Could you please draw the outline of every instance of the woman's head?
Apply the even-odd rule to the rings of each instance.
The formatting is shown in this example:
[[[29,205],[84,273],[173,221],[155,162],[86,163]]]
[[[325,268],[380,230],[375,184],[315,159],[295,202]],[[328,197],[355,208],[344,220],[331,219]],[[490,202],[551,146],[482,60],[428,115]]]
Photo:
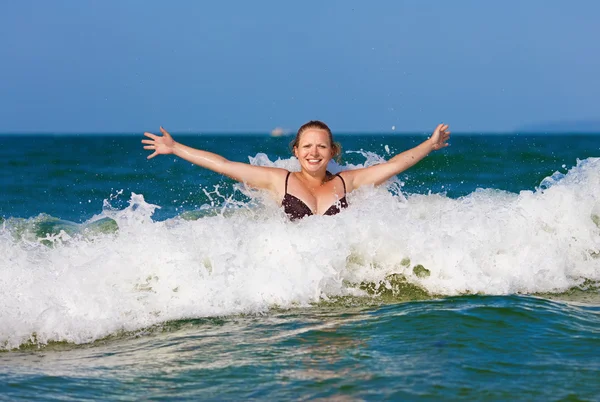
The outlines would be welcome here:
[[[331,158],[338,159],[341,153],[341,145],[338,143],[333,141],[333,137],[330,129],[324,122],[316,120],[311,120],[303,125],[299,128],[294,140],[290,143],[290,147],[292,152],[298,158],[297,151],[301,144],[303,138],[303,134],[313,131],[321,131],[325,133],[327,138],[328,145],[331,150]]]

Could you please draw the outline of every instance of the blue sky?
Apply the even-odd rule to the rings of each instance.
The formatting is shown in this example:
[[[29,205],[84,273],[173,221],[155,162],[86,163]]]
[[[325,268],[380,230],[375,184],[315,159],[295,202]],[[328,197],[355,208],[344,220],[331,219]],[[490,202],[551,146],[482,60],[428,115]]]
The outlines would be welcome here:
[[[536,0],[495,2],[477,1],[202,1],[72,0],[34,1],[3,1],[0,31],[0,106],[1,132],[111,132],[155,130],[160,124],[176,132],[268,132],[278,125],[293,130],[309,119],[323,119],[337,132],[380,132],[429,130],[442,121],[450,123],[454,132],[509,131],[524,125],[550,121],[600,120],[598,97],[600,90],[600,2]]]

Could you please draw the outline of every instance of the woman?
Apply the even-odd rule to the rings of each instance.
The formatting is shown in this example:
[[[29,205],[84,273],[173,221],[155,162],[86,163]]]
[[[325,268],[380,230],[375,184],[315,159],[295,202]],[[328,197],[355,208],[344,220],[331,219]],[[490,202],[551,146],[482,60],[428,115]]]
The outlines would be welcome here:
[[[143,139],[144,149],[155,151],[147,157],[149,159],[161,154],[173,154],[199,166],[209,169],[255,188],[267,190],[283,207],[292,220],[315,214],[322,215],[333,215],[339,213],[341,209],[347,207],[346,194],[364,185],[378,185],[416,164],[432,151],[441,149],[447,146],[450,133],[448,125],[439,124],[429,138],[419,145],[395,156],[387,162],[364,168],[343,171],[333,176],[327,170],[328,162],[341,152],[339,145],[334,143],[330,129],[325,123],[318,121],[311,121],[300,127],[292,144],[293,152],[301,166],[300,172],[290,172],[282,168],[254,166],[246,163],[232,162],[217,154],[189,147],[174,141],[168,132],[161,127],[162,137],[145,131],[144,135],[150,139]]]

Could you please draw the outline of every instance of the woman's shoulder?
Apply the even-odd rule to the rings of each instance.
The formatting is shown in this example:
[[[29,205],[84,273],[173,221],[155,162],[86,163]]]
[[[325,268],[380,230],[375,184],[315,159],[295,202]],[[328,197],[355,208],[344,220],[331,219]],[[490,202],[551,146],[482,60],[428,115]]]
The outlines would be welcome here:
[[[350,169],[348,170],[344,170],[339,172],[335,174],[335,176],[339,176],[343,178],[344,179],[352,177],[354,173],[353,173],[354,171]]]

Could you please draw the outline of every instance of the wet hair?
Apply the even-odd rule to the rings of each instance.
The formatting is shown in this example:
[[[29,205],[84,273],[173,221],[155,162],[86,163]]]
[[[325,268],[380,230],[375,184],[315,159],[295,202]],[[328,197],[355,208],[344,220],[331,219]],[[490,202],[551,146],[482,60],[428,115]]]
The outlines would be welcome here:
[[[326,131],[328,135],[332,149],[333,153],[333,157],[338,163],[341,156],[341,146],[338,142],[334,142],[331,130],[324,122],[317,120],[311,120],[300,127],[294,139],[290,144],[290,149],[293,155],[294,154],[294,150],[298,145],[301,136],[303,132],[309,129],[317,129]]]

